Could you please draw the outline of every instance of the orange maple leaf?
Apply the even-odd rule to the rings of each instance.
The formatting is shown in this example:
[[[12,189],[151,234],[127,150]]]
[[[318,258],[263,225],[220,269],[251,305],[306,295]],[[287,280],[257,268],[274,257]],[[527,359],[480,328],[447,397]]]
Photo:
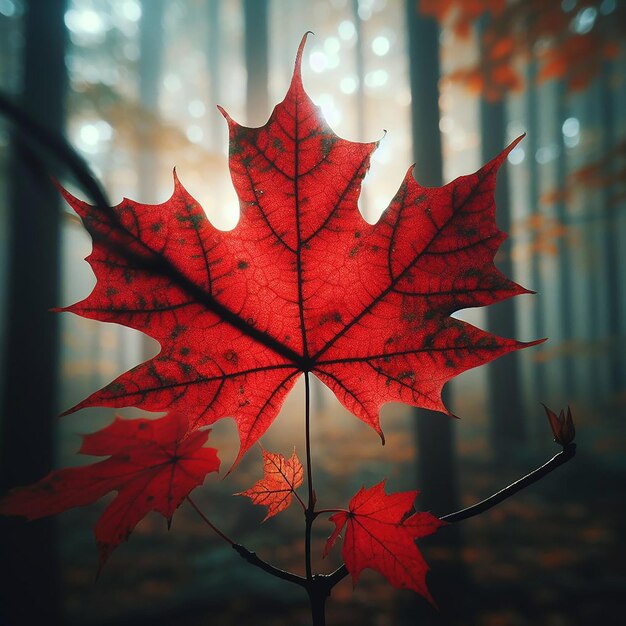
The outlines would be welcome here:
[[[292,455],[287,461],[283,455],[263,450],[264,470],[264,477],[248,490],[234,494],[249,497],[254,504],[268,507],[267,514],[264,521],[289,507],[294,494],[302,504],[295,490],[303,483],[303,468],[294,450]]]

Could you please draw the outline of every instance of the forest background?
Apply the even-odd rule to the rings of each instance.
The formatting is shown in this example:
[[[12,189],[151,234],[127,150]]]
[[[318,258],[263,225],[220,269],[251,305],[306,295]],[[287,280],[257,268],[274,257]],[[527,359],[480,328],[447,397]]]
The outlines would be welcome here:
[[[237,221],[237,201],[227,169],[227,129],[214,104],[222,104],[241,123],[260,126],[286,91],[296,47],[305,30],[314,30],[303,64],[305,87],[340,137],[371,141],[386,133],[366,179],[360,207],[367,220],[376,221],[413,161],[418,182],[434,186],[476,169],[522,132],[528,136],[511,154],[498,179],[497,224],[512,235],[497,260],[504,272],[538,293],[482,310],[463,311],[462,318],[494,332],[527,340],[547,336],[548,342],[465,374],[449,385],[449,402],[460,422],[393,404],[383,410],[386,446],[342,409],[322,384],[315,385],[313,442],[319,489],[343,504],[362,484],[371,485],[387,474],[392,490],[423,489],[420,508],[443,514],[481,499],[537,465],[555,451],[540,402],[557,409],[570,404],[577,424],[577,460],[525,492],[449,534],[422,541],[439,614],[417,597],[391,589],[373,572],[353,592],[347,579],[333,593],[328,622],[377,626],[411,624],[543,625],[618,624],[624,613],[625,510],[621,495],[626,485],[626,367],[626,213],[626,7],[621,0],[450,0],[443,2],[406,0],[186,0],[0,0],[0,403],[0,489],[33,482],[51,468],[75,463],[80,433],[94,431],[111,421],[112,409],[89,409],[56,422],[55,415],[158,350],[157,344],[128,329],[47,311],[85,297],[95,280],[84,261],[92,243],[48,179],[52,173],[85,195],[56,152],[44,147],[36,128],[15,120],[11,102],[49,130],[66,138],[97,176],[113,203],[125,196],[156,203],[170,196],[172,166],[218,228],[231,228]],[[180,509],[170,533],[158,516],[146,518],[93,584],[98,561],[91,530],[101,504],[28,525],[1,519],[2,577],[1,602],[23,603],[25,614],[52,624],[103,626],[110,624],[236,624],[254,615],[260,624],[307,624],[306,597],[284,592],[280,581],[265,580],[207,533],[192,510]],[[298,568],[302,541],[288,512],[259,528],[263,513],[230,494],[248,487],[260,476],[260,455],[252,451],[228,480],[211,482],[213,519],[273,562]],[[295,389],[264,444],[288,454],[294,442],[302,450],[302,388]],[[236,454],[234,425],[227,420],[216,425],[213,439],[227,467]],[[319,523],[318,552],[331,528]]]

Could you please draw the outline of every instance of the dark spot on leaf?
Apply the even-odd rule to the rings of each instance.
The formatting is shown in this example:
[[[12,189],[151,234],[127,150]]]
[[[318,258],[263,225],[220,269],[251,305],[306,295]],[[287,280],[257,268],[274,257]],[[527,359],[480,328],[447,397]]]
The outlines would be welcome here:
[[[179,336],[187,330],[187,327],[182,325],[177,325],[172,331],[171,335],[170,335],[173,340],[177,339]]]
[[[227,361],[236,365],[238,362],[238,356],[236,352],[232,350],[228,350],[228,351],[224,353],[224,357]]]
[[[243,270],[248,268],[249,266],[249,265],[246,261],[242,260],[240,260],[237,265],[238,269]]]

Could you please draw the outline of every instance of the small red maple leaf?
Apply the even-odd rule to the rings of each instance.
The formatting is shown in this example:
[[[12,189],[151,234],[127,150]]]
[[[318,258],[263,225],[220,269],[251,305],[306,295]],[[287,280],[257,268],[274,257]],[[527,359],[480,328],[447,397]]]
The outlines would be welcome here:
[[[498,337],[450,316],[459,309],[491,304],[528,291],[500,274],[492,259],[506,235],[496,228],[494,193],[497,170],[517,141],[477,172],[437,189],[419,186],[410,168],[395,197],[376,225],[366,223],[356,204],[376,143],[350,142],[335,135],[303,88],[300,69],[306,35],[300,46],[289,91],[264,127],[244,128],[229,117],[231,175],[240,200],[241,220],[231,232],[218,231],[175,176],[174,195],[162,205],[144,205],[126,199],[114,208],[93,207],[63,191],[95,242],[89,260],[97,279],[93,292],[84,300],[64,309],[92,319],[119,323],[144,332],[159,341],[162,350],[156,357],[130,370],[67,412],[90,406],[133,406],[152,411],[168,410],[191,416],[192,425],[200,427],[231,416],[237,424],[241,445],[235,464],[272,424],[286,396],[302,372],[312,372],[332,389],[341,404],[383,436],[379,421],[380,406],[393,400],[448,413],[440,397],[444,383],[462,372],[534,343]]]
[[[296,495],[296,489],[303,483],[303,468],[294,450],[292,455],[287,461],[283,455],[269,452],[263,449],[264,477],[248,490],[234,494],[249,497],[254,504],[268,507],[267,514],[264,521],[289,507],[292,500],[292,495]]]
[[[112,491],[117,491],[117,495],[104,511],[95,526],[95,534],[100,556],[101,567],[117,545],[127,538],[138,522],[151,511],[157,511],[167,518],[169,523],[176,509],[193,489],[203,483],[207,473],[218,471],[220,462],[215,448],[204,447],[209,435],[209,430],[188,431],[186,420],[176,415],[170,415],[157,419],[117,419],[103,430],[83,436],[80,454],[110,457],[91,465],[53,471],[41,480],[27,487],[12,489],[0,502],[0,514],[22,516],[31,520],[59,513],[68,509],[93,503]]]
[[[350,501],[349,510],[336,513],[329,518],[335,525],[335,529],[327,541],[324,553],[325,557],[338,538],[343,528],[347,525],[342,551],[344,562],[355,586],[363,569],[370,568],[380,572],[394,587],[412,589],[434,605],[434,601],[426,585],[426,575],[429,568],[416,545],[415,540],[433,533],[446,523],[426,512],[413,512],[413,503],[419,491],[400,492],[388,495],[384,492],[385,480],[369,489],[363,487]]]

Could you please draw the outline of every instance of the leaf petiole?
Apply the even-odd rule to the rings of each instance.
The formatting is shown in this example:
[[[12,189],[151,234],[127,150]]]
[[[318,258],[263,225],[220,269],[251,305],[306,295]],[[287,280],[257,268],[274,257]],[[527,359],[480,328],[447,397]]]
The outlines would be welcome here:
[[[185,498],[191,505],[208,527],[212,530],[221,538],[232,546],[237,545],[231,538],[216,527],[200,509],[196,504],[189,495]]]
[[[345,513],[349,513],[350,512],[346,509],[338,508],[325,508],[327,509],[322,509],[315,511],[314,516],[316,518],[320,515],[324,514],[333,513],[337,513],[341,512]]]

